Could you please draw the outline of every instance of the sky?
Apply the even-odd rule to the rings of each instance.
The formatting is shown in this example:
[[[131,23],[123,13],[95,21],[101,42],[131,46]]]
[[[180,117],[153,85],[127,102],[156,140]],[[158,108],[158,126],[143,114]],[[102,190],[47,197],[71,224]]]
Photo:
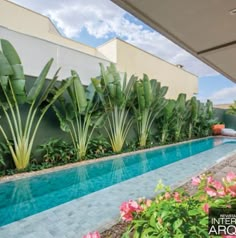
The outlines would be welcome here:
[[[22,6],[49,17],[62,35],[72,39],[94,47],[102,44],[112,38],[117,37],[128,42],[169,62],[175,64],[179,64],[183,65],[185,69],[199,77],[199,92],[197,96],[201,101],[212,100],[215,104],[230,103],[235,100],[236,90],[236,84],[232,82],[176,45],[154,30],[143,23],[139,20],[116,5],[109,0],[9,0],[15,3]]]

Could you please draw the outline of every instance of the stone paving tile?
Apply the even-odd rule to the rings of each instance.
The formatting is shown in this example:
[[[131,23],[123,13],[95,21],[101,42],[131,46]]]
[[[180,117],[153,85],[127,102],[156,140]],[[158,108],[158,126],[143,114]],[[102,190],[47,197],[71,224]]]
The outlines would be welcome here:
[[[236,160],[235,160],[231,162],[231,166],[236,167]]]
[[[215,179],[221,181],[222,177],[224,177],[226,173],[222,172],[219,172],[215,174],[214,177]]]
[[[226,174],[227,173],[232,171],[232,166],[227,166],[225,167],[220,171]]]
[[[150,198],[155,196],[154,190],[158,180],[162,179],[163,183],[172,187],[179,186],[191,178],[208,169],[218,162],[227,155],[231,155],[236,152],[236,144],[229,143],[201,153],[196,155],[152,171],[88,195],[29,217],[2,227],[0,227],[0,238],[55,238],[79,238],[90,231],[99,230],[101,231],[116,223],[119,216],[119,207],[122,202],[131,199],[136,199],[145,196]]]

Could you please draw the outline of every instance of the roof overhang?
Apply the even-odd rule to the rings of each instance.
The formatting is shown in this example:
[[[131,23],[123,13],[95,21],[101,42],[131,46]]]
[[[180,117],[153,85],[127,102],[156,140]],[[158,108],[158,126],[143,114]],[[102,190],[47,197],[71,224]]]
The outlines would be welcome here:
[[[165,0],[111,0],[115,3],[141,20],[163,35],[183,48],[234,82],[236,82],[236,0],[226,0],[228,1],[217,0]]]

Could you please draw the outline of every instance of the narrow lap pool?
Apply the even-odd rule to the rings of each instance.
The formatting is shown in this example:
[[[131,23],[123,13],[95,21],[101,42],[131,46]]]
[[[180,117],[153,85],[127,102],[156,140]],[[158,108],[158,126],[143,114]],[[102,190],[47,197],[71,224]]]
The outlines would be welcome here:
[[[94,192],[123,181],[137,176],[191,156],[229,142],[235,142],[235,140],[217,139],[210,138],[162,148],[135,154],[113,159],[76,167],[46,174],[0,184],[0,226],[2,226],[40,212]]]

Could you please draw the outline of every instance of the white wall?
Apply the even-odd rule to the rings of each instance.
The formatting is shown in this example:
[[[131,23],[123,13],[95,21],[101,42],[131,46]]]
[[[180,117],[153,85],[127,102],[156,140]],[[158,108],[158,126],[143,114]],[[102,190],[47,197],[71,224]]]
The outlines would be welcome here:
[[[59,75],[59,80],[68,77],[70,74],[70,70],[73,69],[77,71],[80,76],[81,80],[83,84],[87,84],[90,82],[90,78],[100,74],[99,62],[103,63],[104,65],[108,65],[109,61],[93,56],[87,54],[70,48],[52,43],[48,41],[44,40],[21,33],[10,30],[0,26],[0,38],[3,38],[11,42],[17,51],[22,61],[24,68],[25,74],[31,76],[38,76],[40,72],[46,63],[50,58],[54,58],[54,62],[49,74],[49,78],[51,78],[59,67],[63,67],[62,68]]]
[[[168,91],[166,97],[176,99],[180,93],[185,93],[188,99],[197,93],[198,93],[198,77],[188,72],[181,68],[179,68],[175,65],[169,63],[159,58],[136,47],[128,43],[121,40],[117,39],[117,69],[121,72],[127,72],[128,76],[134,74],[141,78],[143,77],[143,73],[146,73],[150,79],[156,79],[161,82],[161,86],[168,86]]]

